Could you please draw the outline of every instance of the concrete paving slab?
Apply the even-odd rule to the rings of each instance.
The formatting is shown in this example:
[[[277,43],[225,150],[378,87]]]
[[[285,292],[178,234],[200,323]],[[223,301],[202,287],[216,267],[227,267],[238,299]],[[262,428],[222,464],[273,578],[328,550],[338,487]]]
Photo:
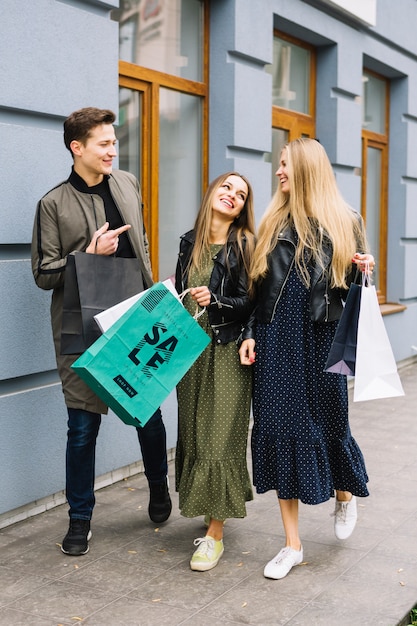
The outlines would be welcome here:
[[[93,534],[88,555],[76,558],[63,555],[59,548],[68,524],[67,507],[63,505],[24,521],[0,530],[0,625],[11,626],[55,626],[79,623],[95,626],[153,626],[157,623],[231,626],[235,624],[307,626],[395,626],[406,624],[410,610],[417,602],[417,464],[417,362],[399,371],[407,395],[397,398],[351,404],[352,433],[363,451],[369,476],[370,497],[358,499],[359,520],[354,533],[346,542],[338,541],[333,534],[332,501],[314,507],[300,505],[300,525],[304,550],[304,562],[279,582],[263,578],[263,566],[282,548],[284,537],[275,493],[256,495],[253,502],[248,503],[248,516],[243,520],[228,520],[225,529],[225,553],[217,567],[209,572],[192,572],[189,568],[194,538],[205,535],[201,519],[185,519],[179,515],[177,494],[173,493],[173,512],[169,521],[159,527],[150,522],[147,513],[148,488],[144,475],[140,474],[99,490],[92,526]],[[174,464],[169,462],[171,486],[174,482]]]

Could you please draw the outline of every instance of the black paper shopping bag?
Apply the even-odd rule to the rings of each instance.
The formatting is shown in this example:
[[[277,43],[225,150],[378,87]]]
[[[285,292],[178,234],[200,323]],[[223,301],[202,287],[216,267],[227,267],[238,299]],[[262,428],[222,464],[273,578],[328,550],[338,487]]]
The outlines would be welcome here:
[[[361,297],[361,286],[353,282],[350,286],[344,309],[337,328],[329,353],[324,371],[354,376],[355,372],[357,343],[358,325]]]
[[[65,276],[61,341],[61,354],[81,354],[102,334],[93,316],[143,290],[143,278],[140,264],[137,258],[128,258],[90,254],[82,252],[75,252],[68,255]]]

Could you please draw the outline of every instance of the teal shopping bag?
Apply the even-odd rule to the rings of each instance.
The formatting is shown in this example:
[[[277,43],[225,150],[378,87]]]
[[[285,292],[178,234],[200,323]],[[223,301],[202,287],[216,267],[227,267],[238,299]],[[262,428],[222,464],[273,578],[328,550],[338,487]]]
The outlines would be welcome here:
[[[173,294],[161,283],[156,283],[91,346],[71,366],[77,373],[104,402],[127,424],[135,426],[144,426],[149,419],[177,384],[210,342],[209,337]]]

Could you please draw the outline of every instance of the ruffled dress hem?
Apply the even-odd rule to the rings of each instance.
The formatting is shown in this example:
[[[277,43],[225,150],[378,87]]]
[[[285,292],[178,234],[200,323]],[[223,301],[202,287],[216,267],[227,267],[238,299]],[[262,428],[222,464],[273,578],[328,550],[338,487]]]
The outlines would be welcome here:
[[[259,494],[275,489],[281,499],[298,499],[305,504],[315,505],[328,501],[334,494],[335,490],[348,491],[359,497],[367,497],[369,493],[366,485],[368,478],[362,453],[353,436],[346,440],[317,441],[313,443],[286,440],[273,442],[266,436],[260,436],[252,441],[254,464],[254,486]],[[265,473],[265,466],[275,468],[275,473],[270,472],[266,478]],[[292,466],[288,464],[288,459],[293,459]]]
[[[245,502],[253,500],[253,492],[247,467],[246,460],[235,459],[218,461],[211,459],[198,461],[188,456],[180,462],[181,472],[177,468],[176,489],[179,493],[179,509],[184,517],[195,517],[208,514],[215,519],[242,518],[246,516],[246,509]]]

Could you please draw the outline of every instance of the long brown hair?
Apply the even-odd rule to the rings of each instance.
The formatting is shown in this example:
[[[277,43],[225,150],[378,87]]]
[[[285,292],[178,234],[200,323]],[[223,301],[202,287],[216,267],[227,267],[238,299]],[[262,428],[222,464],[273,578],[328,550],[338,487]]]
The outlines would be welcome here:
[[[346,277],[352,266],[352,257],[356,251],[366,252],[368,247],[361,217],[345,202],[338,188],[331,164],[322,145],[314,139],[300,138],[285,145],[290,192],[285,194],[279,185],[259,225],[258,240],[250,272],[251,279],[256,281],[268,272],[267,258],[277,244],[277,236],[285,228],[289,226],[294,228],[297,234],[296,265],[306,285],[309,285],[308,262],[310,258],[324,269],[323,244],[325,238],[329,239],[332,247],[332,259],[330,271],[330,282],[332,287],[346,288]]]
[[[230,176],[236,176],[242,179],[246,183],[248,191],[245,203],[240,214],[230,225],[227,236],[227,242],[230,242],[237,247],[237,256],[242,258],[244,264],[247,272],[249,272],[251,258],[254,252],[255,242],[255,224],[253,204],[253,191],[251,185],[245,176],[239,173],[232,171],[220,175],[210,183],[203,197],[194,227],[195,235],[195,243],[190,261],[190,265],[200,269],[203,251],[209,249],[210,243],[210,228],[212,216],[213,198],[216,191],[226,180]],[[243,239],[246,239],[246,245],[243,245]]]

